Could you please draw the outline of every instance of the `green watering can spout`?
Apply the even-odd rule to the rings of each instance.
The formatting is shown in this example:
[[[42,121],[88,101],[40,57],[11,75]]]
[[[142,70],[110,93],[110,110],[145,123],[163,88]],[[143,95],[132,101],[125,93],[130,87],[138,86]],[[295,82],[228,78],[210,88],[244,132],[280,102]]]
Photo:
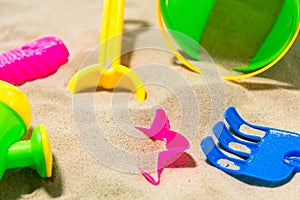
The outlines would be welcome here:
[[[31,112],[29,103],[27,97],[17,88],[10,84],[0,80],[0,158],[0,180],[7,169],[26,167],[34,167],[42,178],[51,177],[52,173],[52,154],[48,135],[44,126],[36,126],[34,129],[30,140],[22,140],[25,136],[30,126]]]

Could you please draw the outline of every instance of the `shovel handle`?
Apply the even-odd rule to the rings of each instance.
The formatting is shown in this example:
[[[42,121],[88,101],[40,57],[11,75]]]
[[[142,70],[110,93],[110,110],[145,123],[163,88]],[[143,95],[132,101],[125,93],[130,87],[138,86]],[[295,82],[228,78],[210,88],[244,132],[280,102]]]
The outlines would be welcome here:
[[[124,22],[124,14],[125,0],[105,0],[104,3],[102,22],[102,27],[100,39],[100,47],[98,59],[100,66],[104,68],[106,62],[113,62],[113,67],[119,65],[120,63],[121,46],[122,40],[122,34]]]

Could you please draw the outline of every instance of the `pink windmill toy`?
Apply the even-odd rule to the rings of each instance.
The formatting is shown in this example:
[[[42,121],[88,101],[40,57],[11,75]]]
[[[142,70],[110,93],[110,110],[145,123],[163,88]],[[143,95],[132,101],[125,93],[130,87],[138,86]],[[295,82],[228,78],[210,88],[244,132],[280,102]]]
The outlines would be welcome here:
[[[141,172],[146,179],[152,184],[157,185],[160,183],[160,177],[162,172],[164,168],[170,164],[170,161],[167,159],[173,158],[173,157],[182,153],[186,150],[190,148],[190,144],[188,140],[182,135],[174,131],[170,130],[170,126],[168,118],[164,110],[162,109],[156,109],[156,115],[150,128],[151,129],[139,127],[135,127],[139,130],[143,132],[153,140],[157,140],[166,141],[166,148],[167,150],[159,152],[157,166],[157,181],[148,173],[140,169]]]

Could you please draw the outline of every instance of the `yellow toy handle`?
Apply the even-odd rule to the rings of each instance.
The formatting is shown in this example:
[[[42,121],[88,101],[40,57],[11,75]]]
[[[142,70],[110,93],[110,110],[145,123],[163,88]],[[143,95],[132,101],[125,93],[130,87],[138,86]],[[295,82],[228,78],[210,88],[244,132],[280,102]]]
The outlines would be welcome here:
[[[140,77],[132,70],[120,64],[121,62],[122,36],[124,21],[125,0],[104,0],[102,22],[102,27],[100,39],[100,47],[98,57],[98,63],[84,68],[77,72],[69,81],[68,88],[71,93],[76,93],[85,89],[94,88],[97,86],[107,89],[112,89],[116,87],[127,89],[135,93],[139,101],[144,101],[146,96],[144,85]],[[111,61],[112,63],[111,67],[104,68],[106,65],[110,66]]]
[[[121,55],[122,34],[124,22],[124,16],[125,0],[105,0],[104,3],[103,16],[102,25],[102,29],[100,37],[100,47],[98,59],[100,66],[104,68],[106,62],[112,61],[112,68],[118,67],[121,62],[121,58],[120,53]]]

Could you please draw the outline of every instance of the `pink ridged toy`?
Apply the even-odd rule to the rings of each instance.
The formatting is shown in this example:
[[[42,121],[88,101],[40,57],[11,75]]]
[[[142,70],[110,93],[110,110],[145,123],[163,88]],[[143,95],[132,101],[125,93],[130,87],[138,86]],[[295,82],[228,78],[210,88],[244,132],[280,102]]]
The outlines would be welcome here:
[[[148,173],[140,169],[140,170],[143,175],[148,181],[154,185],[158,185],[160,182],[160,177],[162,172],[165,167],[171,164],[169,159],[176,155],[180,155],[182,153],[186,150],[190,148],[190,144],[188,140],[182,135],[171,130],[170,129],[169,121],[165,111],[161,109],[156,109],[156,115],[154,119],[150,129],[139,127],[135,127],[139,130],[143,132],[151,138],[151,139],[156,140],[166,141],[166,146],[167,150],[165,151],[159,152],[157,166],[157,181]]]
[[[60,38],[48,36],[50,37],[44,37],[28,43],[24,45],[20,48],[12,49],[0,54],[0,80],[8,82],[15,85],[19,85],[27,81],[30,81],[41,78],[44,78],[56,72],[59,68],[61,66],[67,62],[69,54],[68,50]]]

